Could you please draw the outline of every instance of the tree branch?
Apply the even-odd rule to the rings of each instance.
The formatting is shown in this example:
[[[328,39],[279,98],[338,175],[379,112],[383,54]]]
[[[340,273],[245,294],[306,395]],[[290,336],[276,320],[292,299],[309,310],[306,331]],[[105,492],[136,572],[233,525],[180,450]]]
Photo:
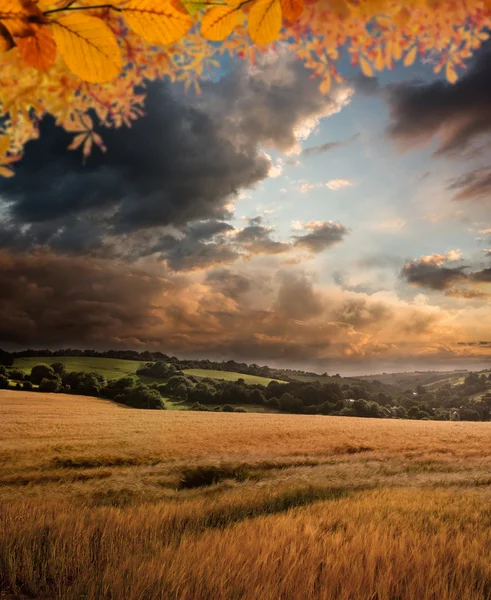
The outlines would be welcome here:
[[[82,6],[74,7],[72,6],[76,0],[72,0],[72,1],[68,3],[65,7],[54,9],[48,10],[43,13],[44,16],[55,13],[66,11],[94,10],[95,9],[111,9],[121,13],[124,9],[116,7],[111,4],[105,4],[89,6]]]

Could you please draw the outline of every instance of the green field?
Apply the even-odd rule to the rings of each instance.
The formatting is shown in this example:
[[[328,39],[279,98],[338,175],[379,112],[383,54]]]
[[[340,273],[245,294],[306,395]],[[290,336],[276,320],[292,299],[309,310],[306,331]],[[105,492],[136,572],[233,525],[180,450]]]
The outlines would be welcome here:
[[[219,379],[229,381],[237,381],[240,377],[244,380],[246,384],[259,384],[266,386],[272,381],[279,381],[280,383],[284,383],[277,379],[268,378],[259,376],[243,374],[242,373],[225,371],[201,369],[187,369],[182,372],[187,375],[191,375],[196,377],[203,378]]]
[[[55,362],[61,362],[65,364],[68,371],[87,372],[95,372],[99,373],[108,379],[113,379],[132,374],[139,368],[141,362],[129,360],[91,357],[29,357],[25,358],[17,358],[14,363],[14,367],[21,369],[26,373],[30,373],[32,367],[40,363],[51,364]]]
[[[51,364],[56,361],[64,363],[68,371],[91,372],[97,372],[105,376],[108,380],[122,377],[128,375],[134,375],[136,371],[142,363],[137,361],[119,359],[84,357],[29,357],[27,358],[17,358],[14,363],[14,367],[21,369],[26,373],[30,373],[32,367],[40,363]],[[274,379],[232,372],[200,369],[188,369],[183,371],[184,374],[202,378],[219,379],[229,381],[236,381],[240,378],[244,379],[246,384],[260,384],[266,386],[272,381],[279,381]],[[162,381],[154,378],[144,377],[140,377],[143,383],[148,384]]]

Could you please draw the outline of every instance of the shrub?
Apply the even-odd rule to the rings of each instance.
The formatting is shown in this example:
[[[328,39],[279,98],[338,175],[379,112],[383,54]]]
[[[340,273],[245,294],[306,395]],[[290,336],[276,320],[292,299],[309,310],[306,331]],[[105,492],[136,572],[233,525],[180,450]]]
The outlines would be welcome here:
[[[166,408],[163,400],[158,391],[150,388],[144,384],[138,383],[137,385],[131,386],[124,389],[122,393],[118,394],[115,398],[116,401],[136,408],[159,409],[164,409]]]
[[[38,385],[44,379],[53,380],[58,378],[51,366],[44,364],[38,364],[33,367],[29,378],[32,383]]]
[[[23,390],[28,391],[32,391],[33,389],[33,385],[31,381],[27,380],[25,380],[22,384],[22,386]]]
[[[222,411],[225,412],[234,412],[234,407],[229,404],[225,404],[222,408]]]
[[[61,376],[63,376],[67,371],[65,364],[59,361],[58,361],[51,364],[51,367],[55,373]]]
[[[198,402],[195,402],[189,409],[189,410],[196,411],[210,411],[211,409],[203,405]]]
[[[241,407],[235,407],[233,411],[233,412],[238,413],[245,413],[248,411],[245,408]]]
[[[44,378],[46,379],[42,379],[39,385],[39,391],[46,393],[54,393],[59,392],[61,387],[61,383],[59,379],[48,379]]]
[[[18,382],[15,387],[16,390],[22,390],[22,384],[19,382]]]
[[[25,372],[19,369],[10,369],[7,374],[10,379],[12,380],[19,381],[23,381],[25,378]]]
[[[9,387],[9,379],[4,375],[0,375],[0,389],[8,389]]]
[[[7,376],[7,368],[3,365],[0,364],[0,375]]]
[[[281,397],[279,401],[279,407],[281,411],[297,414],[302,413],[304,409],[303,402],[298,398],[296,398],[286,391]]]

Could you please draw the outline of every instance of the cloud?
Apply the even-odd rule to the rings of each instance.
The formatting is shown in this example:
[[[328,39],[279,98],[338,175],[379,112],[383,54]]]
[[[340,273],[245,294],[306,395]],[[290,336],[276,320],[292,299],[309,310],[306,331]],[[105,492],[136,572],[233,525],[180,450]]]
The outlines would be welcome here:
[[[451,250],[444,255],[436,254],[425,256],[405,264],[401,272],[400,276],[413,286],[441,291],[445,291],[446,296],[470,300],[479,299],[486,299],[490,297],[489,293],[480,289],[481,284],[491,284],[491,268],[485,268],[478,270],[470,271],[468,266],[462,265],[451,267],[446,263],[462,262],[463,258],[458,250]],[[464,287],[455,287],[456,284],[465,284]]]
[[[124,256],[129,247],[134,257],[138,247],[146,255],[159,229],[171,225],[181,229],[196,220],[222,220],[230,217],[234,199],[241,191],[252,187],[269,176],[280,175],[282,162],[273,163],[263,149],[268,146],[284,153],[295,147],[309,123],[339,111],[349,100],[349,87],[340,85],[330,96],[321,94],[306,68],[290,57],[282,56],[275,60],[251,70],[241,61],[219,81],[204,84],[201,96],[185,95],[169,85],[158,83],[149,86],[144,116],[127,128],[101,130],[108,150],[104,155],[96,149],[84,167],[79,153],[67,151],[71,136],[55,126],[52,118],[42,121],[40,139],[27,144],[25,157],[18,163],[16,177],[0,181],[0,192],[3,199],[0,222],[0,245],[22,249],[47,247],[64,252]],[[285,76],[275,77],[279,70]]]
[[[458,251],[451,250],[444,255],[436,254],[425,256],[405,264],[401,272],[401,277],[413,286],[437,290],[445,290],[456,284],[468,279],[468,275],[464,272],[467,267],[463,265],[456,267],[451,267],[445,266],[445,262],[453,262],[463,260]]]
[[[313,183],[302,180],[296,182],[296,188],[299,192],[303,193],[307,193],[313,189],[318,189],[326,187],[332,191],[336,191],[345,187],[353,185],[351,181],[343,179],[334,179],[324,183],[319,182]]]
[[[294,246],[298,248],[303,248],[315,253],[321,252],[326,249],[340,243],[350,231],[340,223],[331,221],[310,221],[306,223],[296,222],[293,224],[296,229],[300,228],[309,232],[304,235],[291,236],[295,239]]]
[[[329,181],[325,184],[328,189],[333,190],[338,190],[348,186],[354,185],[349,180],[341,179],[335,179]]]
[[[238,231],[234,237],[233,242],[247,251],[250,255],[267,254],[279,254],[288,252],[292,250],[291,243],[276,241],[270,237],[273,232],[273,228],[263,225],[262,217],[259,216],[249,220],[248,225],[244,228]]]
[[[472,200],[487,199],[491,198],[491,166],[484,168],[478,168],[471,171],[451,180],[446,189],[456,191],[453,197],[454,200]]]
[[[357,133],[345,140],[330,142],[321,145],[309,147],[302,150],[301,157],[307,158],[329,152],[345,146],[352,142],[360,137],[360,133]]]
[[[434,137],[438,137],[439,142],[435,155],[451,155],[467,150],[484,135],[491,133],[491,53],[488,45],[477,57],[469,70],[454,84],[440,80],[429,83],[419,81],[399,83],[388,87],[386,91],[386,98],[389,105],[391,122],[387,130],[388,135],[399,142],[401,149],[406,150],[412,147],[429,144]]]
[[[67,257],[44,251],[14,255],[4,251],[0,253],[0,338],[7,347],[72,347],[156,349],[185,357],[233,358],[250,362],[263,361],[273,364],[294,365],[325,370],[325,365],[366,370],[370,364],[424,362],[479,356],[485,351],[479,347],[459,346],[453,341],[491,339],[489,305],[456,314],[426,303],[402,301],[392,292],[367,293],[343,290],[337,285],[320,286],[298,265],[276,272],[247,263],[233,268],[221,267],[184,276],[173,273],[151,256],[130,266],[126,261],[88,257]]]

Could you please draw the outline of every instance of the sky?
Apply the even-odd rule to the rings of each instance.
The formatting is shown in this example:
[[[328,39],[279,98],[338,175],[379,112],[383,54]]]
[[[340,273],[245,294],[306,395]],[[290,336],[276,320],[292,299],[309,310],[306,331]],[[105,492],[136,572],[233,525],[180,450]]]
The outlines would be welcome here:
[[[339,69],[346,79],[324,96],[304,66],[281,49],[254,67],[243,61],[228,63],[213,81],[205,82],[199,96],[163,81],[149,86],[145,115],[129,128],[101,130],[108,152],[95,149],[84,166],[80,154],[66,149],[71,137],[46,117],[38,140],[30,142],[13,178],[0,180],[0,347],[16,350],[28,347],[158,350],[181,357],[240,361],[348,375],[403,371],[490,368],[491,348],[491,50],[483,47],[454,86],[433,74],[431,61],[365,78],[342,60]]]

